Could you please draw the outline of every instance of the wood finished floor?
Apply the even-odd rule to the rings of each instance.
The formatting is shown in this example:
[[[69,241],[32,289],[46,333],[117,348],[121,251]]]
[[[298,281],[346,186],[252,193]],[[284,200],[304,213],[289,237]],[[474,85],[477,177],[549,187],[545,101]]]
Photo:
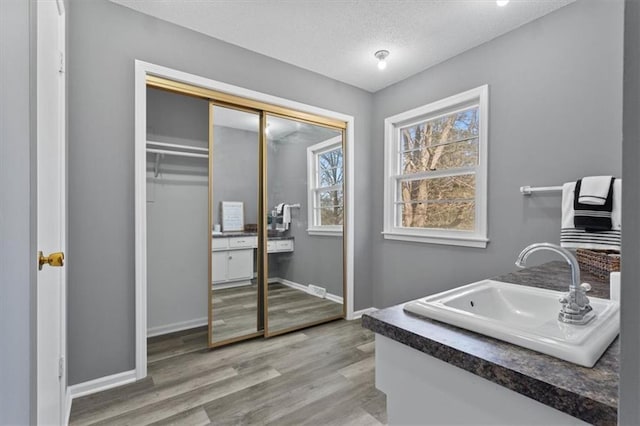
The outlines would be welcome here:
[[[148,339],[149,354],[148,377],[135,383],[82,398],[73,401],[70,425],[104,424],[114,425],[377,425],[386,423],[386,396],[374,387],[374,333],[362,328],[359,321],[341,320],[269,339],[259,338],[212,350],[207,349],[207,327]]]
[[[342,314],[342,305],[327,299],[318,298],[303,291],[276,283],[270,283],[269,288],[269,328],[272,332],[310,323]],[[213,342],[219,342],[257,332],[257,285],[248,286],[217,290],[214,287],[213,296]]]

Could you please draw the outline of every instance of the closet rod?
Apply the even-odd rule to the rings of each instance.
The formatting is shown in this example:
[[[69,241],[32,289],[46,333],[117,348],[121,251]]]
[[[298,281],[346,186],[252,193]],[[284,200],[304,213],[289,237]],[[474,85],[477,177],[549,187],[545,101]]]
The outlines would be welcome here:
[[[162,142],[151,141],[147,141],[147,145],[156,147],[165,148],[170,148],[191,151],[208,152],[208,148],[205,148],[185,145],[168,143]]]
[[[167,150],[148,148],[147,148],[146,152],[158,154],[162,154],[178,156],[186,157],[203,158],[208,158],[207,154],[192,153],[188,152],[183,152]]]

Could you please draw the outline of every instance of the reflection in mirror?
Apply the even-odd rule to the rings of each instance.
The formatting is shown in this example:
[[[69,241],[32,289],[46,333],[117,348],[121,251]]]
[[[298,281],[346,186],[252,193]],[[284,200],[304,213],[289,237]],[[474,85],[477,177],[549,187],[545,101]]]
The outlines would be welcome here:
[[[211,208],[212,228],[211,277],[211,310],[210,323],[211,343],[215,345],[254,334],[262,327],[262,311],[259,307],[259,291],[256,275],[259,178],[259,114],[213,105],[212,110],[213,136],[212,157],[212,203]]]
[[[343,316],[343,241],[342,232],[344,209],[344,178],[342,130],[325,127],[278,117],[267,116],[267,191],[268,261],[267,310],[269,335]]]

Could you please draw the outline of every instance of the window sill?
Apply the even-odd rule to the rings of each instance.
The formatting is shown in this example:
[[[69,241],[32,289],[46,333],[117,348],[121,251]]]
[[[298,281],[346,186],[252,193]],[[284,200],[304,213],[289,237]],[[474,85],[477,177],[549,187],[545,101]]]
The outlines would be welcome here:
[[[489,239],[487,238],[475,236],[470,236],[450,235],[444,236],[412,234],[396,232],[382,232],[385,239],[404,241],[423,243],[457,246],[461,246],[477,248],[486,248]]]
[[[331,230],[325,229],[311,228],[306,230],[310,236],[323,236],[342,237],[344,231],[340,230]]]

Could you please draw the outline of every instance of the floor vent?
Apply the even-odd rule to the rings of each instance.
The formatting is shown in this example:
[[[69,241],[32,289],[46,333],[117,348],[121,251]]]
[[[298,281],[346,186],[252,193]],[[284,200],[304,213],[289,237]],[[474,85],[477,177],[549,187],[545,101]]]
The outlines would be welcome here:
[[[309,284],[308,287],[308,293],[315,296],[322,298],[325,298],[326,293],[326,289],[325,288]]]

